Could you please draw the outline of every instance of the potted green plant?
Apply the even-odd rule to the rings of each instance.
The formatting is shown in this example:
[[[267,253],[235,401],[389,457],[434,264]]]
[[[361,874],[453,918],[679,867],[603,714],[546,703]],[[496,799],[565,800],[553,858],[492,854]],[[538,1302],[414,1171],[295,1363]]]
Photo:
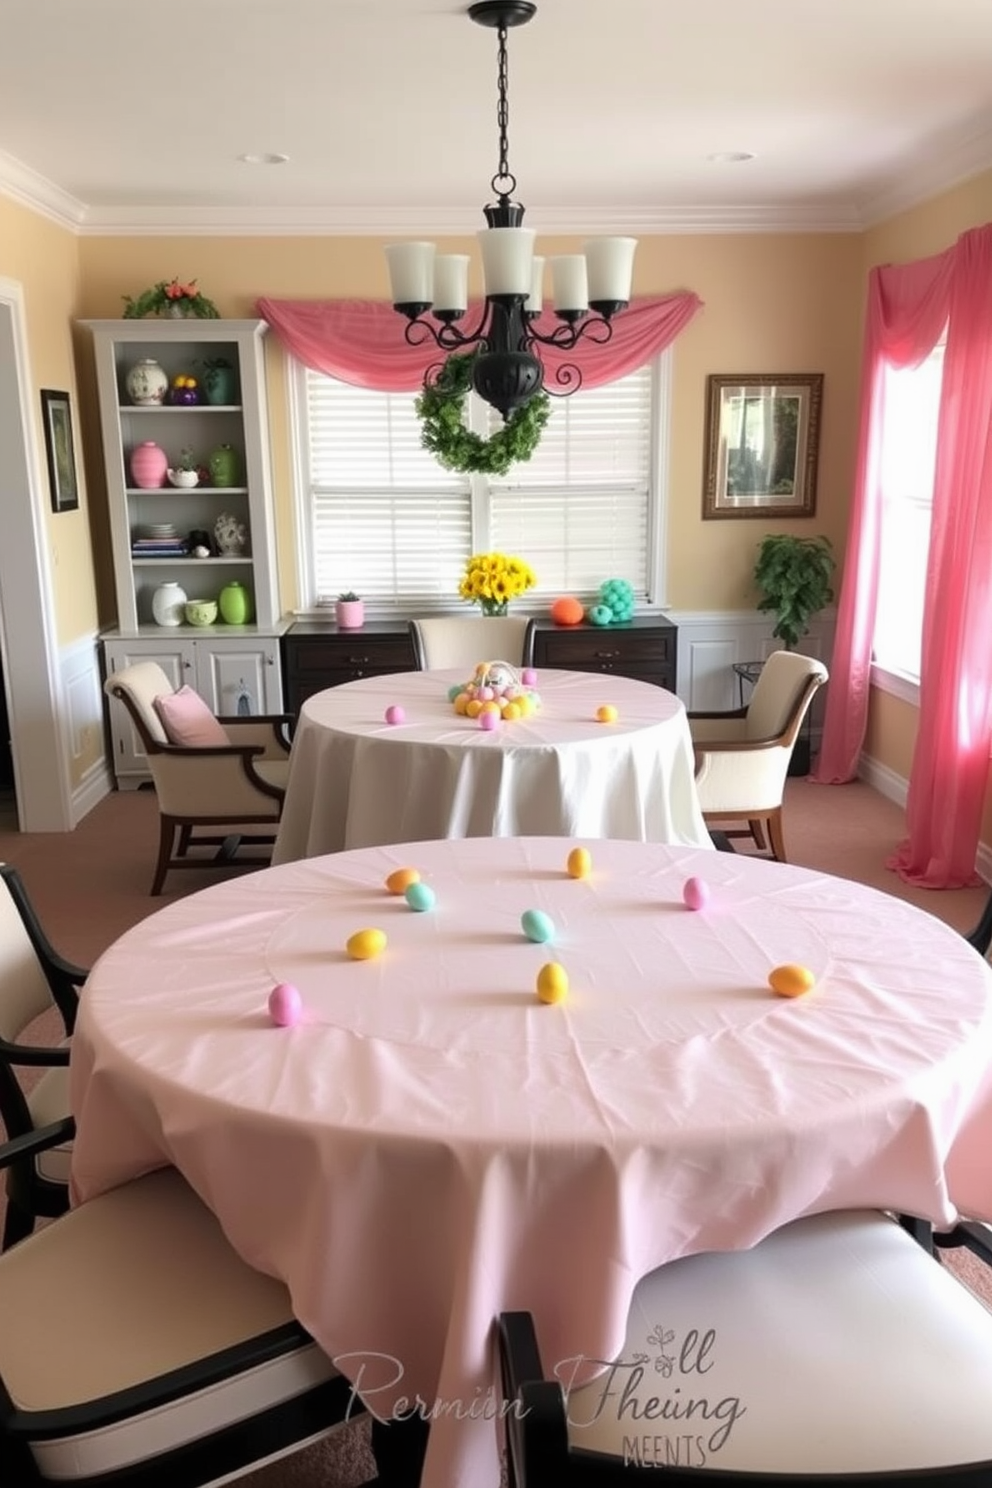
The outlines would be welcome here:
[[[339,629],[356,629],[361,628],[364,622],[364,602],[353,590],[339,594],[336,604],[336,619]]]
[[[769,534],[761,541],[753,573],[754,582],[762,594],[758,610],[774,613],[776,620],[773,635],[781,640],[787,650],[795,649],[800,639],[809,632],[810,619],[834,599],[832,580],[836,563],[829,540],[822,535],[806,538],[785,534]],[[805,776],[810,770],[810,713],[807,717],[793,751],[788,773],[792,776]]]
[[[784,534],[769,534],[761,541],[753,573],[754,581],[762,596],[758,606],[759,611],[772,612],[777,620],[772,635],[782,640],[786,649],[795,649],[800,639],[807,634],[811,618],[833,600],[832,578],[836,565],[829,540],[823,536],[805,538]]]

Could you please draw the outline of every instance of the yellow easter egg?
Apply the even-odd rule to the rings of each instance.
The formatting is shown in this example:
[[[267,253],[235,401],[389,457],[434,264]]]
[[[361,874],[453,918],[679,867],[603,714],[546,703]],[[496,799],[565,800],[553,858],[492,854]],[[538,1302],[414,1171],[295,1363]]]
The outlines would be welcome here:
[[[814,986],[816,978],[810,970],[802,965],[789,963],[774,968],[768,978],[768,982],[773,991],[779,996],[791,998],[803,995]]]
[[[509,702],[503,705],[502,716],[505,721],[517,721],[522,715],[522,711],[520,705],[516,702]]]
[[[389,874],[385,881],[385,886],[391,894],[402,895],[410,885],[419,881],[421,876],[418,870],[407,867],[394,870]]]
[[[566,970],[560,963],[552,962],[544,965],[537,974],[536,991],[538,999],[544,1004],[556,1004],[564,1001],[568,995],[569,979]]]
[[[348,955],[353,959],[362,960],[375,958],[385,947],[387,942],[386,934],[378,929],[370,928],[357,931],[347,939],[346,948]]]
[[[488,700],[483,702],[479,711],[481,716],[482,713],[491,713],[499,717],[501,713],[500,704],[494,700]]]
[[[465,715],[470,701],[469,694],[462,692],[457,695],[453,704],[455,713],[459,715]]]
[[[473,697],[468,702],[466,706],[466,712],[467,716],[474,719],[478,717],[482,710],[483,704],[479,698]]]
[[[617,721],[618,715],[617,709],[612,705],[602,705],[597,709],[596,716],[597,720],[603,723],[612,723]]]
[[[578,847],[571,850],[568,856],[566,865],[569,876],[579,879],[588,876],[592,866],[591,854],[586,848]]]

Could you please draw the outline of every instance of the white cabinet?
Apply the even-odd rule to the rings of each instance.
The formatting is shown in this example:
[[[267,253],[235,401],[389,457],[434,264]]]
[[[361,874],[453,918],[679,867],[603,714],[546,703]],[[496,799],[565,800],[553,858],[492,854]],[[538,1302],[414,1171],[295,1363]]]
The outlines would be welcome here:
[[[153,661],[161,667],[175,688],[188,684],[220,715],[279,713],[283,711],[278,639],[245,634],[229,637],[191,638],[188,632],[159,628],[159,638],[104,638],[103,648],[107,675],[140,661]],[[147,760],[125,707],[115,699],[108,699],[115,774],[120,788],[135,788],[148,778]]]
[[[84,321],[93,337],[118,623],[103,639],[106,672],[124,664],[120,656],[158,660],[177,685],[188,681],[218,712],[283,711],[278,639],[286,624],[280,621],[274,536],[262,320],[141,319]],[[166,581],[178,582],[188,599],[217,600],[224,587],[235,580],[248,592],[251,610],[246,624],[168,627],[156,625],[151,604],[156,590]],[[186,451],[201,476],[194,487],[139,483],[131,458],[142,444],[163,451],[169,468],[178,468]],[[115,771],[119,782],[145,771],[132,734],[115,707],[111,711]],[[138,363],[157,364],[168,383],[163,402],[144,404],[134,400],[162,378],[153,369],[142,390],[129,375]],[[207,391],[217,364],[226,364],[229,386],[221,403],[208,402]],[[176,386],[176,379],[195,379],[196,390]]]

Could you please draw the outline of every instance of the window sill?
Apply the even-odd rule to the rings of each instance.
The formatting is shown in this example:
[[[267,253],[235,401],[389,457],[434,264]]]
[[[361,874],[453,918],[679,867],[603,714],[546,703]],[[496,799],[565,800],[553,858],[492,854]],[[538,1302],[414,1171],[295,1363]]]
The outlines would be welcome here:
[[[876,663],[872,663],[870,674],[870,684],[879,690],[895,697],[917,708],[919,707],[919,681],[906,674],[892,671],[881,666]]]

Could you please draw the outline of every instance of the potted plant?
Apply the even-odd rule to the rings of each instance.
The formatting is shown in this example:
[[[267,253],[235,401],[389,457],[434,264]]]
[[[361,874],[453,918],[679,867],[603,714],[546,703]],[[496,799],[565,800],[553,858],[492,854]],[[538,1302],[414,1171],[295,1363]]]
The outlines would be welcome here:
[[[769,534],[761,541],[753,573],[754,581],[762,595],[757,609],[774,613],[777,620],[772,634],[781,640],[787,650],[795,649],[800,639],[807,634],[811,618],[834,599],[832,579],[836,564],[829,539],[821,535],[805,538],[784,534]],[[807,717],[793,751],[788,773],[792,776],[805,776],[810,770],[810,713]]]
[[[339,595],[335,605],[337,626],[342,629],[356,629],[361,628],[364,622],[364,601],[356,594],[350,590]]]
[[[811,618],[834,599],[832,579],[836,564],[829,540],[823,536],[803,538],[785,534],[770,534],[761,541],[753,573],[754,582],[762,594],[758,607],[759,611],[774,613],[776,620],[773,635],[782,640],[786,649],[795,649],[800,639],[808,633]]]

